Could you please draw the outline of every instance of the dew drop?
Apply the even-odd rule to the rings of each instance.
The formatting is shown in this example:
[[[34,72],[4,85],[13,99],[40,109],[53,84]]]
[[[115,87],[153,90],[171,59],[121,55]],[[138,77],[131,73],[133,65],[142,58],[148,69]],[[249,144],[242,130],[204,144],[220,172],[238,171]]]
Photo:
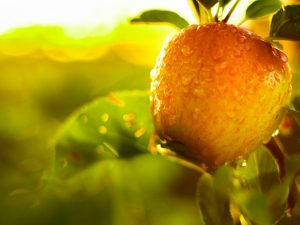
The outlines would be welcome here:
[[[282,61],[282,62],[287,63],[288,62],[288,58],[286,54],[281,51],[279,51],[279,55]]]
[[[257,73],[260,75],[264,74],[266,72],[264,68],[259,64],[256,65],[257,71]]]
[[[242,167],[246,167],[247,165],[247,161],[246,160],[242,160],[240,163],[241,168]]]
[[[220,64],[215,65],[214,70],[216,73],[219,73],[223,71],[227,66],[227,62],[221,62],[223,63],[218,63]]]
[[[195,88],[193,91],[194,94],[198,97],[205,95],[204,94],[204,90],[200,88]]]
[[[169,117],[169,121],[168,122],[169,126],[174,126],[176,124],[177,120],[177,119],[176,115],[172,115],[172,113]]]
[[[241,35],[238,39],[239,43],[243,44],[244,43],[246,42],[246,37],[242,35],[242,37]]]
[[[182,84],[184,85],[188,85],[191,81],[192,77],[187,75],[185,76],[183,76],[182,79]]]
[[[214,60],[218,60],[218,59],[222,58],[223,54],[223,50],[222,49],[218,49],[212,54],[214,55],[212,55]]]
[[[188,46],[186,45],[182,47],[181,51],[184,56],[188,56],[192,54],[192,49]]]
[[[274,70],[274,66],[269,64],[270,65],[267,65],[268,72],[269,71],[273,71]]]
[[[231,29],[230,29],[232,33],[236,33],[237,32],[237,28],[236,28],[232,26]]]
[[[279,133],[279,129],[275,130],[272,134],[272,137],[276,137]]]
[[[155,68],[150,71],[150,75],[152,79],[155,79],[156,75],[156,69]]]
[[[267,74],[266,75],[264,78],[264,83],[271,88],[274,88],[278,82],[278,81],[275,74],[278,74],[274,72],[271,72]]]
[[[193,116],[193,120],[197,121],[196,120],[198,119],[199,115],[199,110],[200,112],[199,108],[195,108],[192,116]]]
[[[237,57],[241,57],[242,54],[240,49],[235,49],[234,51],[234,55]]]

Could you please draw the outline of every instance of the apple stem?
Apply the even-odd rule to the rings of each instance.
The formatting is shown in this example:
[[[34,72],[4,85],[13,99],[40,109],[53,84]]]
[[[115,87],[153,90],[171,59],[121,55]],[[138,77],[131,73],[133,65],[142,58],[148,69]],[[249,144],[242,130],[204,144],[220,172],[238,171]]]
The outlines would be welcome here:
[[[285,151],[278,137],[273,137],[269,142],[265,144],[265,145],[274,158],[277,164],[279,170],[279,174],[281,179],[285,176],[285,168],[284,164],[285,160],[287,157],[285,153]]]
[[[200,10],[198,0],[193,0],[191,1],[193,5],[197,15],[197,17],[199,21],[200,22],[201,22],[200,19]]]
[[[152,134],[150,138],[149,144],[148,148],[151,153],[155,155],[157,154],[161,155],[165,157],[169,160],[179,164],[185,167],[195,171],[202,175],[203,174],[211,174],[209,173],[213,171],[213,168],[208,168],[205,164],[198,162],[190,160],[179,155],[175,152],[172,150],[165,147],[162,147],[161,144],[157,144],[157,141],[161,142],[159,137],[155,134]]]
[[[222,22],[227,23],[231,16],[238,4],[239,4],[240,0],[237,0],[232,7],[226,16],[222,21]]]
[[[217,10],[217,11],[214,17],[215,22],[219,22],[219,13],[220,9],[220,5],[219,3]]]

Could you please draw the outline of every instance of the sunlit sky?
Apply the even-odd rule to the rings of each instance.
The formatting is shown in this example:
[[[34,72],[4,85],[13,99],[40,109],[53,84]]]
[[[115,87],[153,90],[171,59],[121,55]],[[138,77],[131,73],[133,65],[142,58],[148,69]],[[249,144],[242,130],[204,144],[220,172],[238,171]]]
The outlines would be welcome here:
[[[143,10],[155,8],[162,8],[176,11],[191,22],[195,22],[190,10],[189,1],[187,0],[104,0],[0,0],[0,34],[12,28],[29,26],[34,24],[53,25],[60,25],[70,29],[81,27],[87,30],[97,26],[102,26],[105,31],[104,26],[108,30],[113,27],[119,20],[121,18],[129,17],[137,14]]]

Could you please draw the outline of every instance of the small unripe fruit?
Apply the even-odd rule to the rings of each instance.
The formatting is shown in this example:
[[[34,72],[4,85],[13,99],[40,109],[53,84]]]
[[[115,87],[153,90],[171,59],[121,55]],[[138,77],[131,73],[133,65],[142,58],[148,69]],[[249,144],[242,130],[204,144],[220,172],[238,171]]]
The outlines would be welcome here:
[[[185,154],[191,157],[205,161],[213,165],[220,165],[232,161],[241,156],[247,155],[258,146],[269,139],[281,120],[284,112],[284,107],[289,100],[291,91],[291,75],[287,61],[287,56],[256,35],[244,29],[223,23],[212,23],[203,26],[193,25],[183,30],[168,41],[162,50],[155,67],[151,73],[151,107],[156,133],[164,140],[183,144],[187,149]]]

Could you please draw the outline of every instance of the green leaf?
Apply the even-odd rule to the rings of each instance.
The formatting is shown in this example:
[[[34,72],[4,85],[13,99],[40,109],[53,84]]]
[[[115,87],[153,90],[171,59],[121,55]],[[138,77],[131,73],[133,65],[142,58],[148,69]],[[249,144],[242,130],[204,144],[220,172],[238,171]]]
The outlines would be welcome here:
[[[247,188],[253,188],[258,190],[264,193],[268,193],[271,187],[280,183],[280,180],[277,166],[274,160],[271,155],[268,151],[264,146],[261,146],[249,156],[248,160],[244,162],[239,164],[238,168],[236,170],[237,175],[243,178],[244,182],[243,185]]]
[[[271,44],[281,50],[285,49],[284,48],[284,47],[280,42],[276,41],[270,40]]]
[[[279,9],[281,8],[282,4],[280,0],[258,0],[256,1],[255,1],[249,5],[246,11],[246,18],[252,19],[255,18],[266,16],[273,13]]]
[[[206,24],[214,21],[213,17],[211,13],[211,10],[202,3],[202,1],[197,0],[193,0],[192,2],[196,10],[197,14],[197,15],[199,19],[200,24]]]
[[[262,146],[249,156],[248,160],[238,164],[239,165],[235,171],[235,174],[240,181],[240,186],[233,197],[233,198],[240,206],[243,213],[257,224],[267,225],[272,223],[279,219],[281,215],[285,212],[287,199],[289,192],[290,178],[283,181],[280,180],[278,169],[275,161],[267,149]]]
[[[227,5],[231,0],[218,0],[220,8],[221,7],[223,7]]]
[[[237,194],[236,199],[238,199],[239,204],[243,213],[246,213],[247,217],[248,217],[256,223],[260,225],[268,225],[272,224],[272,219],[270,214],[268,210],[267,211],[268,207],[267,200],[266,196],[259,192],[255,191],[247,191],[245,192],[241,192]]]
[[[270,36],[271,38],[284,39],[300,41],[300,5],[287,5],[278,11],[273,17],[271,23]]]
[[[182,29],[188,26],[189,24],[187,21],[176,13],[171,11],[163,10],[147,10],[149,11],[142,12],[142,14],[132,19],[131,20],[132,23],[140,22],[149,23],[167,23],[173,25],[178,28],[181,29]]]
[[[210,10],[206,8],[203,4],[199,3],[200,16],[199,14],[200,25],[201,24],[206,24],[212,22],[213,22],[213,18]]]
[[[102,159],[123,157],[128,158],[147,151],[148,142],[153,129],[151,116],[149,110],[149,96],[148,92],[136,91],[123,91],[125,92],[114,93],[106,97],[102,97],[83,107],[80,110],[70,117],[56,139],[55,147],[56,153],[56,164],[57,172],[62,176],[67,176],[79,170],[81,170]]]
[[[180,165],[173,163],[158,155],[146,154],[127,160],[105,160],[94,164],[71,177],[57,181],[47,190],[45,195],[39,195],[38,200],[40,202],[31,208],[32,204],[27,204],[20,208],[0,207],[4,211],[10,210],[11,217],[15,218],[15,223],[10,223],[2,218],[5,216],[0,216],[0,224],[19,224],[22,217],[22,225],[31,225],[36,224],[51,225],[55,224],[76,225],[90,225],[94,224],[113,225],[132,225],[149,224],[162,225],[167,221],[174,225],[180,225],[184,224],[193,225],[200,225],[199,218],[193,197],[191,196],[183,199],[177,192],[173,192],[174,185],[182,185],[182,177],[191,176],[191,173]],[[20,198],[14,198],[18,207],[21,203]],[[186,190],[193,191],[193,187],[186,187]],[[33,200],[37,201],[36,192]],[[7,200],[12,201],[11,197]],[[23,212],[24,216],[19,215]],[[25,217],[29,219],[24,221]]]
[[[198,204],[200,208],[200,212],[205,224],[208,225],[221,225],[219,224],[228,225],[233,225],[234,223],[230,213],[229,201],[229,197],[222,191],[220,191],[219,183],[211,175],[205,174],[200,177],[198,184],[197,191],[197,196]],[[226,172],[225,170],[220,173]]]

